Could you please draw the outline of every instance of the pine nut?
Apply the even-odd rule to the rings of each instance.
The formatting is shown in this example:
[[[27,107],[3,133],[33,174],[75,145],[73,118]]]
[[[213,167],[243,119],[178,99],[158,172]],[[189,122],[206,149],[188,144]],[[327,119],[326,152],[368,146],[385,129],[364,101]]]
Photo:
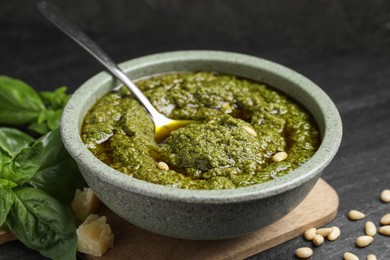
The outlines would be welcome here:
[[[307,247],[303,247],[296,249],[295,253],[297,257],[304,259],[309,258],[313,255],[313,250],[311,248]]]
[[[337,239],[340,235],[341,234],[341,230],[338,227],[334,226],[333,229],[333,231],[329,234],[327,238],[328,240],[333,241]]]
[[[343,255],[344,260],[359,260],[359,258],[354,254],[347,252]]]
[[[368,255],[366,259],[369,260],[377,260],[376,256],[372,254],[371,254],[369,255]]]
[[[373,237],[369,236],[359,236],[356,241],[356,246],[361,247],[365,247],[371,244],[373,240]]]
[[[383,190],[380,197],[382,202],[387,203],[389,203],[390,201],[390,190],[388,189],[384,189],[386,190]]]
[[[313,240],[313,244],[317,246],[321,245],[321,243],[322,245],[324,241],[324,237],[318,234],[314,236]]]
[[[286,152],[278,152],[272,156],[272,160],[275,162],[279,162],[284,160],[287,159],[288,155]]]
[[[367,223],[366,221],[365,228],[365,234],[368,236],[374,237],[376,235],[377,231],[377,229],[374,223],[370,221],[368,221]]]
[[[311,240],[309,241],[313,240],[316,234],[316,228],[311,228],[309,229],[304,232],[304,238],[307,240]]]
[[[164,162],[160,161],[157,166],[158,166],[159,169],[164,171],[168,171],[169,170],[169,166]]]
[[[255,137],[257,136],[257,132],[252,128],[248,126],[245,126],[245,125],[241,127],[245,130],[251,135]]]
[[[359,220],[364,218],[365,216],[365,214],[357,210],[353,210],[349,211],[349,212],[348,216],[350,220]]]
[[[389,213],[387,214],[386,214],[381,218],[380,223],[383,225],[390,225],[390,213]]]
[[[379,233],[386,236],[390,236],[390,225],[385,225],[387,226],[383,226],[379,228]]]
[[[326,237],[333,231],[333,227],[329,227],[331,228],[323,228],[317,229],[317,234],[322,235],[320,236]]]

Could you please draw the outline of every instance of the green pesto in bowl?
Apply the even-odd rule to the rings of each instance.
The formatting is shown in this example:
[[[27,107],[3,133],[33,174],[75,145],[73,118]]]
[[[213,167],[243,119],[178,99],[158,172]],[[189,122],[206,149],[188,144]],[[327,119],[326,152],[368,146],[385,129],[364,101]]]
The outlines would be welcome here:
[[[169,137],[159,144],[155,142],[154,125],[147,113],[125,88],[110,92],[99,99],[86,115],[82,127],[81,136],[88,149],[98,158],[113,168],[139,179],[153,183],[186,189],[225,189],[242,187],[262,183],[282,176],[303,164],[315,153],[319,146],[319,132],[310,115],[298,104],[281,93],[264,84],[233,76],[209,72],[165,74],[139,80],[137,84],[158,111],[173,119],[191,119],[195,122],[172,132]]]

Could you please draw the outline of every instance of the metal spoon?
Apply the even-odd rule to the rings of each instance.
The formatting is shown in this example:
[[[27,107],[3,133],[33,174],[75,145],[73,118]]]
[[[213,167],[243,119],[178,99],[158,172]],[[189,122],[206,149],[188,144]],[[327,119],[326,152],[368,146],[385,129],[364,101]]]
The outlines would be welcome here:
[[[155,138],[157,142],[160,142],[169,136],[170,132],[176,129],[184,126],[194,121],[191,120],[177,120],[171,119],[158,112],[150,102],[140,90],[102,49],[79,28],[65,19],[60,10],[56,5],[43,1],[37,5],[37,8],[41,14],[62,31],[81,46],[93,56],[102,64],[127,87],[142,106],[144,106],[155,125]]]

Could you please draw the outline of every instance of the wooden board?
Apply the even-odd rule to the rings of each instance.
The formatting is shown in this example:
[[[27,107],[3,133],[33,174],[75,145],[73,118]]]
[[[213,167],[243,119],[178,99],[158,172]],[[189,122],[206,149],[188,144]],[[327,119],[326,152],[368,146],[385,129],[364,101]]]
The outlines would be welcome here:
[[[128,223],[104,207],[99,210],[98,214],[106,215],[113,231],[115,238],[115,245],[102,257],[86,256],[87,259],[195,259],[242,259],[253,255],[280,244],[301,235],[304,231],[310,227],[320,227],[330,222],[336,215],[339,203],[338,196],[334,189],[323,180],[321,178],[306,199],[296,208],[282,219],[264,228],[247,235],[238,238],[213,241],[195,241],[176,239],[166,237],[149,232]]]
[[[323,180],[320,179],[308,196],[300,205],[287,215],[278,221],[266,227],[244,236],[237,238],[223,240],[209,241],[196,241],[176,239],[167,237],[149,232],[135,226],[129,223],[118,216],[105,207],[101,207],[96,214],[106,215],[115,237],[114,247],[107,251],[103,257],[95,257],[88,255],[82,257],[91,260],[99,259],[101,260],[112,259],[225,259],[243,259],[283,243],[300,235],[307,229],[311,227],[319,227],[324,225],[331,221],[336,215],[339,203],[338,196],[334,189]],[[15,240],[14,236],[8,232],[1,231],[0,234],[0,244],[10,241]]]
[[[17,238],[11,233],[4,230],[1,230],[0,228],[0,245],[1,245],[8,242],[17,240]]]

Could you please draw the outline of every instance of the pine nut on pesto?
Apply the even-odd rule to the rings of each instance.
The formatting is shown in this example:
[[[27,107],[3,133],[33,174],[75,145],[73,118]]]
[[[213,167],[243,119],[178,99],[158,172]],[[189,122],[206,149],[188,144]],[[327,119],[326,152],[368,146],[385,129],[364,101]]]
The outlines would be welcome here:
[[[187,73],[167,74],[139,80],[137,85],[159,111],[171,118],[182,119],[192,119],[197,122],[173,131],[168,138],[158,145],[154,139],[154,125],[145,111],[125,88],[106,94],[95,104],[85,117],[82,128],[82,140],[95,156],[110,166],[128,175],[154,183],[187,189],[225,189],[243,187],[268,181],[286,174],[308,160],[319,147],[319,133],[309,114],[299,105],[282,94],[263,84],[229,75],[223,75],[211,72]],[[272,156],[280,152],[288,153],[288,157],[281,161],[273,161]],[[156,166],[160,161],[168,164],[169,170],[163,170]]]

